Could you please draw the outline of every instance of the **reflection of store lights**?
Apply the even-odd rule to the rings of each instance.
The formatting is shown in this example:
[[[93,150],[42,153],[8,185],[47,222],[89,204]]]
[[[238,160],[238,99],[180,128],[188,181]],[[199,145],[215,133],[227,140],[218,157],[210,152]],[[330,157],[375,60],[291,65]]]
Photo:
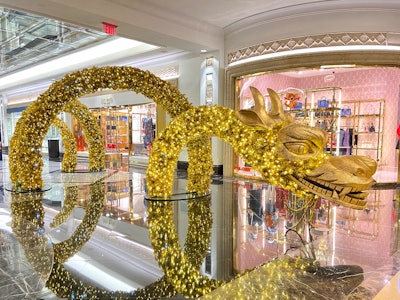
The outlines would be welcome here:
[[[118,290],[133,291],[137,289],[136,282],[132,281],[132,280],[125,282],[106,271],[102,270],[102,266],[97,266],[93,263],[88,262],[88,258],[84,256],[79,255],[75,255],[74,258],[64,264],[70,268],[81,274],[83,273],[82,270],[85,270],[84,273],[87,276],[89,273],[90,279],[100,285],[108,287],[112,287]]]
[[[228,66],[231,67],[262,60],[266,60],[274,58],[297,55],[306,54],[319,53],[341,51],[349,51],[347,52],[356,51],[400,51],[400,46],[392,46],[370,45],[350,45],[348,46],[338,46],[324,47],[301,49],[293,50],[274,53],[257,56],[244,59],[230,63]]]
[[[64,264],[79,274],[83,274],[88,277],[97,284],[110,289],[114,289],[126,291],[134,291],[142,284],[136,283],[134,278],[125,279],[120,276],[114,276],[107,267],[102,265],[101,262],[97,261],[94,259],[88,259],[86,252],[82,252],[75,255]],[[105,253],[112,253],[109,248],[112,244],[110,238],[117,238],[119,242],[123,243],[124,247],[129,248],[132,246],[140,253],[153,253],[153,249],[140,243],[127,238],[125,234],[99,226],[97,226],[96,231],[102,233],[101,236],[105,237],[104,243],[100,241],[99,249],[105,249]],[[3,231],[2,222],[6,220],[3,212],[7,214],[7,221],[11,222],[10,212],[4,209],[0,208],[0,227]],[[45,207],[46,216],[57,214],[59,211],[53,208]],[[146,268],[148,264],[144,264],[140,261],[135,262],[137,267],[141,264],[140,268]],[[52,241],[59,244],[60,240],[56,236],[52,236]],[[113,255],[120,254],[124,255],[120,247],[117,252],[113,252]],[[10,233],[12,232],[10,227],[5,227]],[[55,229],[56,232],[60,233],[61,229]],[[74,218],[76,222],[81,220]]]

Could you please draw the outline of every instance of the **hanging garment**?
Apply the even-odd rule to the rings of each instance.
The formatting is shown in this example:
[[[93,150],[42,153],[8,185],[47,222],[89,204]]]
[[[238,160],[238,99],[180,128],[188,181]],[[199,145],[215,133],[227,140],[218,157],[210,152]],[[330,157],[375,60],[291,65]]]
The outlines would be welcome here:
[[[152,145],[153,139],[153,122],[152,118],[146,117],[142,120],[142,127],[144,131],[144,145],[147,149],[147,146]]]

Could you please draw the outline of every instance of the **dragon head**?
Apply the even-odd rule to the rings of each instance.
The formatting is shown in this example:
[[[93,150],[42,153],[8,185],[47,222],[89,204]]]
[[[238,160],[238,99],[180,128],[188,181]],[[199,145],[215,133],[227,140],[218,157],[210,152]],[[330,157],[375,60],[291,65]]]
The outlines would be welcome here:
[[[270,111],[266,112],[263,95],[256,88],[250,87],[255,103],[255,108],[247,110],[240,110],[236,114],[240,121],[250,126],[260,126],[266,128],[278,128],[277,137],[274,145],[278,158],[285,160],[294,166],[304,166],[292,172],[284,170],[279,174],[295,186],[306,192],[310,192],[341,205],[357,209],[363,209],[367,203],[365,199],[368,194],[362,191],[368,190],[374,182],[372,177],[377,167],[376,161],[365,156],[331,156],[323,154],[327,139],[326,133],[320,129],[296,123],[290,115],[283,110],[281,99],[275,91],[268,89],[272,107]],[[303,167],[317,157],[322,158],[320,164],[312,164],[308,167]],[[263,168],[253,164],[253,168],[264,174]]]

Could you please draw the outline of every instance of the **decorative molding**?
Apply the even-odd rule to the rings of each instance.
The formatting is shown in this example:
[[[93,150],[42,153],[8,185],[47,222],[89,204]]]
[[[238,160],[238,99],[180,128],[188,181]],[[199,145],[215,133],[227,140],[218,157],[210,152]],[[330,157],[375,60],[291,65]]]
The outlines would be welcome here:
[[[179,65],[172,65],[174,66],[169,66],[164,68],[152,71],[152,73],[158,77],[163,78],[175,78],[179,77]]]
[[[310,48],[316,48],[338,46],[363,45],[390,45],[388,37],[388,33],[374,32],[354,32],[352,33],[343,33],[325,34],[292,38],[276,41],[268,42],[244,48],[228,54],[228,64],[249,58],[273,53]]]

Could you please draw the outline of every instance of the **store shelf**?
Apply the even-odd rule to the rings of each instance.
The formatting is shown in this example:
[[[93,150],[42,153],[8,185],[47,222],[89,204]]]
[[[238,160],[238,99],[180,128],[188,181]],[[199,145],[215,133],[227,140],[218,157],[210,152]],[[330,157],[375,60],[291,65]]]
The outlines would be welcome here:
[[[366,100],[359,100],[343,102],[343,105],[351,109],[351,115],[347,116],[342,116],[342,120],[347,121],[346,127],[352,129],[352,155],[364,155],[372,158],[379,162],[382,156],[384,131],[384,113],[385,99],[370,99]]]
[[[130,145],[129,136],[129,118],[128,111],[125,112],[112,109],[106,110],[99,116],[101,128],[104,128],[104,135],[106,152],[113,152],[120,153],[129,152],[129,143]]]
[[[324,151],[336,155],[350,154],[355,155],[364,155],[373,158],[379,162],[382,156],[383,137],[384,131],[383,127],[384,103],[384,99],[374,99],[350,101],[342,102],[342,97],[341,88],[337,87],[329,88],[304,90],[304,96],[302,109],[290,111],[297,120],[312,126],[318,127],[327,131],[328,141]],[[328,107],[318,107],[319,99],[329,99]]]
[[[325,150],[327,152],[336,155],[341,155],[344,148],[343,148],[339,138],[336,137],[340,136],[340,116],[342,96],[342,90],[338,87],[327,87],[325,88],[309,89],[301,91],[304,93],[304,98],[302,101],[302,109],[298,110],[291,110],[292,115],[296,118],[296,120],[311,126],[320,128],[327,132],[328,140]]]

